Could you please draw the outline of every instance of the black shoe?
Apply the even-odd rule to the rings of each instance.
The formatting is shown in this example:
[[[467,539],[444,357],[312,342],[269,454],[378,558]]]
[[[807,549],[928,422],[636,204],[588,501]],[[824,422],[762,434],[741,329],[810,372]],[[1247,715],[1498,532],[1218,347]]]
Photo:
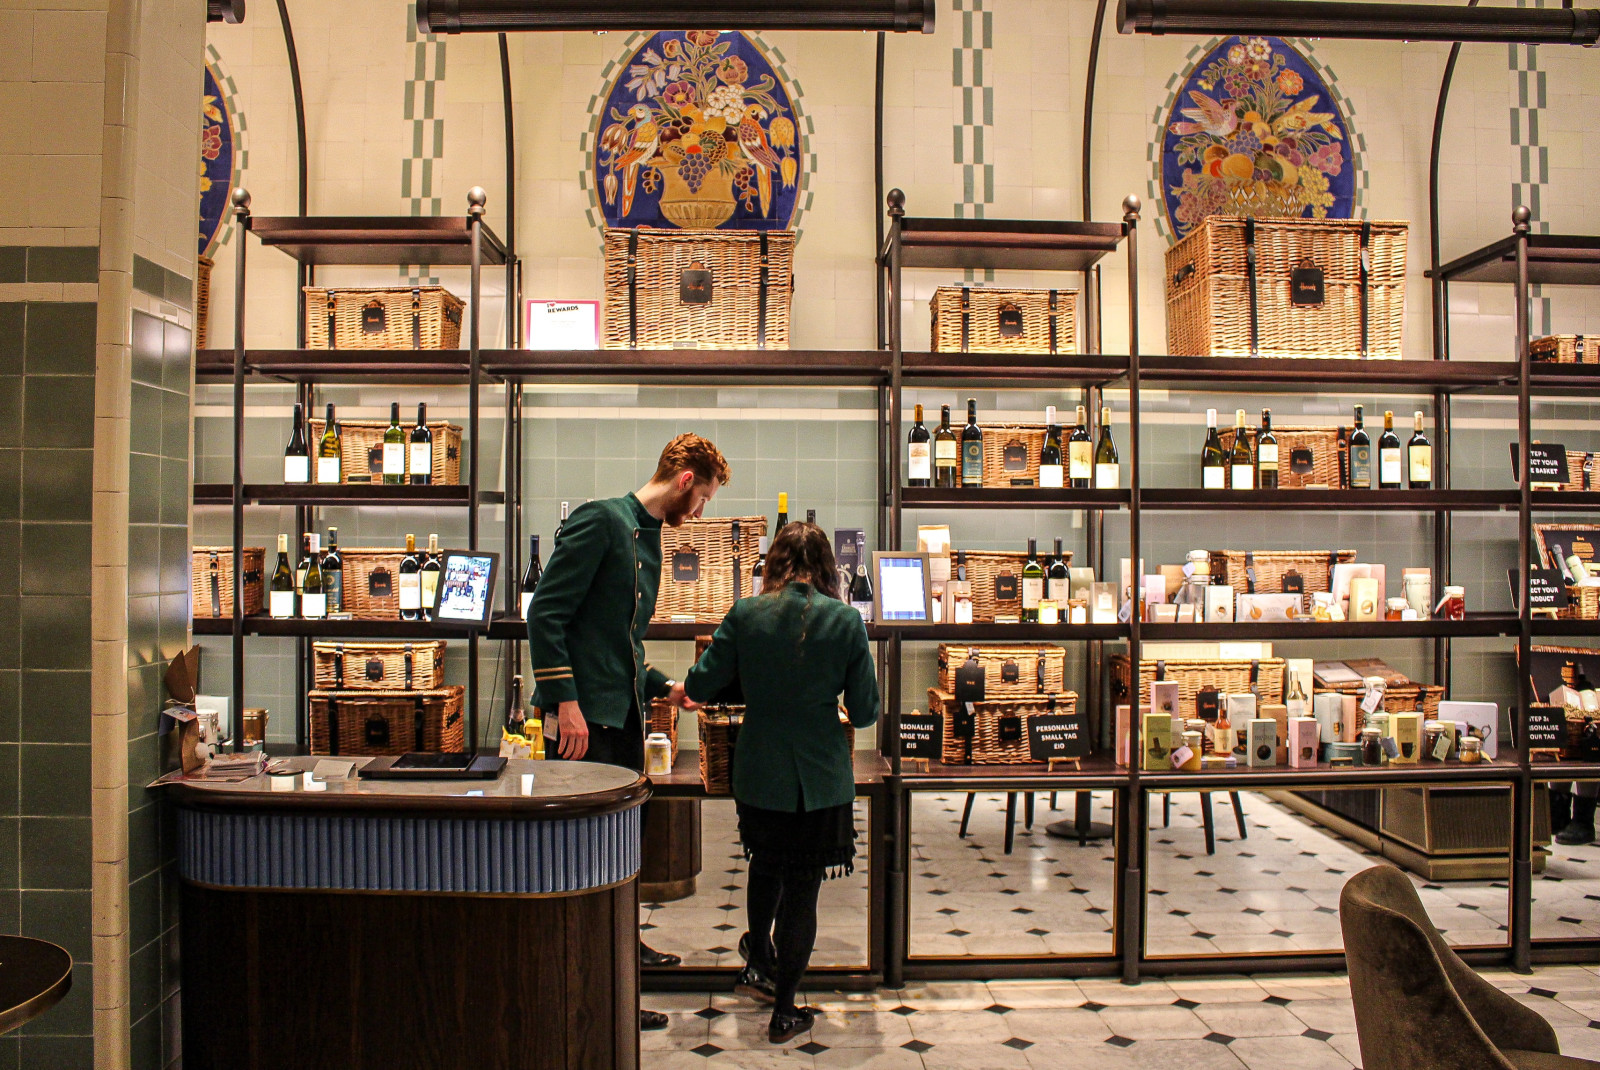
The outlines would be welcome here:
[[[738,954],[745,963],[754,965],[764,973],[770,971],[774,955],[774,950],[769,939],[766,954],[752,958],[750,943],[751,934],[747,931],[740,937],[737,947]]]
[[[735,993],[744,996],[762,1004],[771,1005],[776,1002],[775,984],[754,967],[746,965],[738,974],[734,989]]]
[[[1575,820],[1568,823],[1554,838],[1556,843],[1567,846],[1580,846],[1594,843],[1596,838],[1594,824],[1581,824]]]
[[[670,1021],[665,1013],[647,1010],[640,1010],[640,1031],[654,1031],[666,1029]]]
[[[817,1012],[814,1008],[802,1007],[791,1013],[775,1011],[769,1023],[768,1034],[769,1043],[782,1044],[800,1034],[810,1030]]]
[[[641,967],[673,967],[681,964],[681,957],[675,954],[659,952],[647,946],[641,941],[639,945],[639,956]]]

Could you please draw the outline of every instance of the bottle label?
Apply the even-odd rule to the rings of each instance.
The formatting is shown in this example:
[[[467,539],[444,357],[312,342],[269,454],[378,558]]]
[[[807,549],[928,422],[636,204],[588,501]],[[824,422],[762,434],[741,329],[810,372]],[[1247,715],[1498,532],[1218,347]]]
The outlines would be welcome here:
[[[1039,486],[1043,488],[1060,489],[1064,487],[1064,469],[1062,465],[1056,464],[1052,465],[1040,465]]]
[[[409,446],[409,454],[410,472],[414,475],[431,475],[432,450],[431,445],[423,443],[414,443]]]
[[[1030,577],[1022,579],[1022,603],[1024,610],[1037,610],[1040,600],[1043,596],[1044,582],[1043,578]]]
[[[1432,462],[1431,445],[1410,447],[1410,480],[1414,483],[1431,481]]]
[[[1276,468],[1278,464],[1278,447],[1276,443],[1263,443],[1258,446],[1258,468]]]
[[[851,604],[853,608],[857,610],[864,622],[871,622],[873,615],[873,603],[869,601],[864,602],[854,601]]]
[[[1069,600],[1070,596],[1070,580],[1066,578],[1049,579],[1047,586],[1049,598],[1057,602],[1060,607],[1064,608]]]
[[[1095,486],[1104,489],[1117,489],[1120,484],[1120,465],[1115,463],[1102,463],[1095,466]]]
[[[1093,470],[1092,448],[1090,443],[1085,441],[1069,442],[1069,477],[1075,480],[1091,478]]]
[[[1231,489],[1238,490],[1248,490],[1253,489],[1254,481],[1254,470],[1253,466],[1236,464],[1231,466]]]
[[[1350,448],[1350,463],[1351,483],[1354,488],[1370,488],[1372,475],[1371,466],[1371,444],[1355,445]]]
[[[341,482],[341,463],[339,457],[319,458],[317,464],[317,483],[322,484],[337,484]]]
[[[916,480],[926,480],[931,479],[931,458],[929,444],[925,442],[909,443],[908,452],[909,478]]]
[[[308,619],[321,619],[327,617],[327,596],[323,594],[304,594],[301,601],[301,615]]]
[[[1388,448],[1380,450],[1380,482],[1387,484],[1400,484],[1402,477],[1402,470],[1400,452],[1397,448]]]
[[[271,617],[277,619],[288,619],[294,617],[295,601],[295,594],[290,591],[271,591],[269,601],[269,612]]]
[[[440,572],[431,570],[427,570],[422,573],[421,591],[422,607],[429,609],[433,608]]]
[[[962,480],[964,485],[981,487],[983,480],[983,449],[981,441],[967,441],[962,444]]]
[[[328,612],[343,612],[342,593],[342,569],[332,570],[324,569],[324,586],[327,598]]]
[[[385,443],[383,447],[383,476],[403,476],[405,472],[405,465],[406,457],[404,444],[396,443]]]
[[[753,576],[751,580],[751,592],[752,596],[760,595],[763,591],[764,581],[762,576]]]
[[[953,440],[946,439],[937,441],[934,448],[935,459],[940,462],[947,462],[954,464],[958,457],[957,443]]]
[[[1206,466],[1202,468],[1203,480],[1203,488],[1210,490],[1221,490],[1226,488],[1226,469],[1221,466]]]
[[[399,577],[399,608],[403,611],[421,609],[421,586],[420,573],[402,573]]]
[[[284,457],[284,483],[309,483],[309,457],[297,455]]]
[[[522,592],[521,597],[521,616],[525,621],[528,617],[529,609],[534,596],[534,592]]]
[[[954,624],[973,624],[973,605],[970,597],[957,597],[954,603]]]

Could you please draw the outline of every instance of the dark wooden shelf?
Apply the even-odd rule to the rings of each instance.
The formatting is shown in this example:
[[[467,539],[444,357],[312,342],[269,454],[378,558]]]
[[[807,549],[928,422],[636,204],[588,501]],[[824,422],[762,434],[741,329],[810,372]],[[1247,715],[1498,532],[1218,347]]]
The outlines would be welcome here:
[[[1031,789],[1062,790],[1123,787],[1128,781],[1127,769],[1117,766],[1106,754],[1092,754],[1080,760],[1079,769],[1061,769],[1051,774],[1044,763],[1005,765],[949,765],[930,760],[926,773],[912,766],[907,759],[902,759],[902,781],[909,790],[935,790],[939,789],[1013,791]]]
[[[1591,396],[1600,395],[1600,365],[1578,364],[1563,364],[1541,362],[1532,364],[1530,370],[1530,391],[1533,395],[1580,396]]]
[[[1534,491],[1531,496],[1531,506],[1536,511],[1576,510],[1589,511],[1600,511],[1600,492],[1590,491]]]
[[[1529,283],[1536,285],[1600,285],[1600,237],[1583,235],[1530,234],[1528,238]],[[1515,284],[1517,238],[1513,235],[1457,258],[1442,266],[1437,272],[1424,272],[1429,277],[1438,277],[1450,282],[1481,282]]]
[[[1470,764],[1429,761],[1408,765],[1334,767],[1324,763],[1308,768],[1239,766],[1232,769],[1192,771],[1140,771],[1140,786],[1154,791],[1215,790],[1219,788],[1258,789],[1368,785],[1395,786],[1508,782],[1517,776],[1519,767],[1515,753],[1504,749],[1496,760]]]
[[[336,639],[466,639],[469,634],[466,630],[436,625],[430,622],[389,619],[311,620],[297,618],[277,619],[263,614],[247,616],[244,620],[244,631],[247,636],[278,637],[302,637]],[[197,618],[193,622],[193,634],[198,635],[232,635],[232,618]]]
[[[1204,490],[1197,488],[1153,488],[1140,491],[1141,508],[1150,511],[1235,511],[1297,509],[1301,510],[1380,511],[1492,511],[1515,510],[1518,506],[1517,491],[1471,490],[1305,490],[1297,489],[1233,491]]]
[[[905,508],[950,510],[969,509],[1120,509],[1128,506],[1132,492],[1125,489],[1088,490],[1046,489],[1035,487],[1007,487],[956,489],[905,487],[901,491]]]
[[[1512,613],[1470,615],[1465,621],[1432,620],[1403,622],[1316,622],[1310,621],[1234,622],[1188,624],[1144,622],[1141,626],[1141,639],[1146,640],[1292,640],[1457,638],[1506,636],[1517,634],[1517,618]]]
[[[907,641],[952,642],[997,642],[1012,641],[1057,643],[1088,640],[1112,640],[1126,638],[1129,629],[1123,624],[1097,625],[1058,625],[981,623],[968,625],[942,624],[924,626],[877,623],[870,628],[879,637],[897,636]]]
[[[355,380],[381,379],[386,382],[431,384],[465,382],[469,379],[469,352],[464,350],[338,350],[283,349],[279,350],[247,350],[245,368],[246,380],[265,378],[283,382],[340,383]],[[232,349],[201,349],[196,352],[196,379],[200,382],[232,381],[234,355]]]
[[[1154,355],[1140,357],[1140,382],[1178,387],[1229,386],[1319,391],[1337,387],[1375,388],[1380,387],[1423,390],[1480,390],[1516,387],[1518,380],[1517,364],[1507,361],[1368,360],[1340,358],[1203,357]]]
[[[469,488],[464,485],[395,485],[359,484],[246,484],[243,488],[244,504],[268,506],[397,506],[420,507],[466,507],[469,503]],[[196,505],[230,505],[232,501],[232,484],[212,483],[194,485],[194,501]],[[503,501],[503,491],[479,491],[479,505],[497,504]]]
[[[1589,763],[1577,761],[1549,762],[1543,761],[1531,763],[1532,778],[1537,781],[1544,780],[1559,781],[1580,778],[1593,778],[1600,777],[1600,763]]]
[[[384,265],[413,264],[435,266],[455,266],[471,264],[471,229],[466,216],[421,217],[379,216],[318,217],[252,216],[251,228],[265,246],[276,248],[302,263],[318,265]],[[488,265],[505,264],[505,245],[486,224],[481,229],[481,263]]]
[[[1118,247],[1124,236],[1124,224],[1064,221],[961,219],[906,216],[900,221],[901,265],[905,268],[982,268],[1024,270],[1085,271]]]
[[[1593,639],[1600,639],[1600,620],[1558,619],[1535,617],[1531,623],[1534,638],[1543,637],[1585,637]],[[1513,623],[1513,635],[1515,631],[1515,623]]]
[[[903,354],[902,366],[905,385],[914,386],[958,382],[974,386],[1028,386],[1103,385],[1125,378],[1128,372],[1127,356],[1095,354],[1039,354],[909,351]]]

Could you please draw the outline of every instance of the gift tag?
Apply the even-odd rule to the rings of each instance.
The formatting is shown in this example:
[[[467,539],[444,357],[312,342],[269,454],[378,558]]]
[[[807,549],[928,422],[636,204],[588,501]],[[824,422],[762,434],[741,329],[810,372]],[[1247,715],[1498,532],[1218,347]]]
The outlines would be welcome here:
[[[386,312],[384,304],[380,300],[374,299],[366,304],[363,308],[361,316],[361,329],[364,334],[375,334],[384,332],[386,328]]]
[[[712,274],[700,260],[694,260],[690,266],[681,272],[680,281],[680,302],[687,304],[703,304],[712,302]]]
[[[1319,268],[1309,259],[1304,259],[1291,271],[1291,304],[1298,306],[1310,306],[1323,305],[1325,298],[1325,283],[1323,270]]]
[[[1382,749],[1385,754],[1391,761],[1400,755],[1399,747],[1396,741],[1393,737],[1382,737],[1381,741]]]
[[[970,741],[973,737],[975,720],[971,702],[960,703],[952,719],[953,737]]]
[[[1361,704],[1362,711],[1369,715],[1375,712],[1383,701],[1384,689],[1380,687],[1368,690]]]
[[[998,737],[1001,743],[1008,743],[1020,741],[1022,737],[1023,723],[1020,716],[1013,714],[1007,714],[1000,717],[998,721]]]
[[[392,574],[385,568],[380,567],[369,573],[368,580],[369,596],[376,598],[384,598],[393,595],[393,583]]]
[[[1020,591],[1018,577],[1013,573],[1004,573],[996,576],[995,581],[995,598],[997,602],[1017,601],[1020,597]]]
[[[1001,682],[1009,684],[1019,683],[1020,679],[1020,673],[1018,664],[1015,660],[1009,659],[1002,664],[1001,671]]]
[[[1017,337],[1023,333],[1023,320],[1020,308],[1013,303],[1006,302],[1000,305],[998,311],[998,334],[1003,337]]]
[[[1451,736],[1445,732],[1441,732],[1431,753],[1434,760],[1444,761],[1450,752],[1452,741]]]
[[[365,740],[368,745],[374,747],[388,747],[390,739],[390,727],[388,721],[381,717],[368,718],[365,724]]]
[[[954,695],[958,702],[967,704],[985,700],[986,682],[983,666],[973,657],[956,670]]]
[[[1198,717],[1212,724],[1217,720],[1221,704],[1220,692],[1214,688],[1206,687],[1197,692],[1195,702]]]
[[[1295,570],[1291,567],[1285,574],[1282,581],[1282,593],[1304,594],[1304,578]]]
[[[1027,451],[1025,446],[1017,440],[1013,440],[1004,446],[1003,455],[1003,469],[1008,472],[1019,472],[1026,471],[1027,465]]]
[[[1302,476],[1308,476],[1312,474],[1314,467],[1314,455],[1311,449],[1303,447],[1297,447],[1290,450],[1290,471],[1294,474]]]
[[[700,556],[697,550],[690,546],[686,546],[674,553],[672,560],[672,573],[674,581],[680,583],[692,583],[698,581],[700,577]]]
[[[384,675],[384,665],[381,659],[377,658],[370,658],[365,665],[365,677],[368,682],[377,682],[381,681]]]
[[[1193,757],[1193,752],[1191,748],[1186,745],[1180,747],[1171,753],[1170,758],[1171,764],[1174,769],[1179,769]]]

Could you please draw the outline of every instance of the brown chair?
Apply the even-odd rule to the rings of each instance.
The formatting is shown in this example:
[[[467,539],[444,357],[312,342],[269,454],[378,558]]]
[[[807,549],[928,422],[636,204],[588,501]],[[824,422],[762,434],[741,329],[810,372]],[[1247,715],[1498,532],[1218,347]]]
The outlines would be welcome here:
[[[1600,1070],[1600,1063],[1560,1055],[1555,1031],[1543,1017],[1480,977],[1456,955],[1430,921],[1411,881],[1393,865],[1379,865],[1356,875],[1342,889],[1340,919],[1363,1066],[1376,1070]]]

